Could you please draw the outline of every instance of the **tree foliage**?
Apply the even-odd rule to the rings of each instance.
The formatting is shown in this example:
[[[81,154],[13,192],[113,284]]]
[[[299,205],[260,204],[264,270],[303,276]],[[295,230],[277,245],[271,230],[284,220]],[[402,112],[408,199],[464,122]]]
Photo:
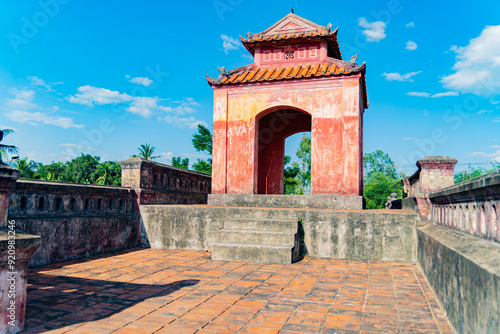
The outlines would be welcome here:
[[[212,135],[209,129],[207,129],[204,125],[200,124],[198,124],[198,132],[193,135],[192,142],[195,149],[199,152],[203,152],[209,155],[212,155]]]
[[[20,176],[21,178],[30,179],[34,178],[37,168],[37,163],[25,157],[26,158],[16,160],[14,163],[14,167],[20,170],[21,174]]]
[[[482,167],[473,167],[469,165],[467,170],[456,173],[454,177],[455,181],[455,183],[459,183],[470,179],[484,175],[488,173],[493,172],[500,170],[500,162],[495,161],[491,161],[490,163],[492,167],[492,168],[487,169]]]
[[[299,147],[296,152],[297,157],[300,159],[300,172],[298,176],[299,177],[302,190],[302,193],[310,193],[311,181],[311,137],[307,135],[304,135],[299,144]]]
[[[192,142],[195,149],[199,152],[203,152],[211,156],[212,154],[213,137],[209,129],[202,125],[198,123],[198,132],[193,135]],[[192,167],[195,171],[207,174],[212,174],[212,160],[213,159],[209,158],[206,160],[197,159],[197,162],[192,165]]]
[[[181,168],[186,169],[188,169],[189,165],[189,158],[185,158],[183,159],[180,157],[173,157],[172,160],[172,166]]]
[[[296,162],[291,163],[291,157],[285,154],[284,161],[284,195],[299,195],[304,193],[301,186],[301,180],[300,176],[301,170],[299,164]]]
[[[21,178],[75,183],[109,185],[117,186],[121,185],[121,166],[115,161],[108,161],[100,163],[100,157],[83,154],[67,162],[53,162],[47,165],[35,162],[26,158],[21,159],[17,161],[15,167],[21,171]]]
[[[3,160],[7,160],[7,154],[15,154],[18,152],[18,148],[16,146],[10,145],[0,144],[0,164]],[[8,135],[15,132],[11,129],[2,129],[4,130],[0,130],[0,142]]]
[[[143,144],[137,149],[139,149],[139,153],[138,156],[144,159],[149,160],[154,160],[160,157],[161,156],[154,156],[154,153],[156,149],[155,147],[150,145],[151,144]]]
[[[363,158],[364,176],[364,185],[363,195],[365,199],[367,209],[372,209],[383,208],[388,196],[392,193],[397,193],[398,198],[402,198],[402,186],[401,177],[405,176],[397,172],[395,164],[387,153],[377,149],[375,152],[365,154]]]
[[[377,150],[373,152],[365,154],[363,157],[363,164],[365,175],[369,177],[371,176],[371,174],[380,172],[386,175],[391,178],[395,179],[399,177],[395,164],[387,153],[385,153],[381,150]]]
[[[197,159],[197,162],[192,165],[193,170],[210,175],[212,172],[212,168],[211,159],[205,160]]]

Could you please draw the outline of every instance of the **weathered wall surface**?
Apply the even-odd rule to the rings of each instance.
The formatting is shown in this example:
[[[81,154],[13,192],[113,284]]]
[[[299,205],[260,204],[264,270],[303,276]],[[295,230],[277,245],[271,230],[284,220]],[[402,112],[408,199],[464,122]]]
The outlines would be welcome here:
[[[141,205],[141,210],[143,229],[142,238],[146,246],[163,249],[176,249],[209,250],[212,242],[217,240],[217,236],[225,221],[237,217],[245,218],[286,219],[301,219],[304,232],[302,250],[312,256],[353,259],[399,261],[413,261],[417,259],[416,246],[416,215],[411,213],[384,212],[374,211],[350,211],[299,209],[268,209],[173,205],[169,206],[149,205]]]
[[[419,262],[427,278],[445,309],[448,317],[458,333],[498,333],[500,326],[500,245],[460,232],[451,230],[447,228],[429,224],[418,229],[418,254]]]
[[[74,184],[46,181],[18,180],[13,191],[10,196],[8,220],[15,220],[16,228],[31,234],[42,236],[41,245],[34,254],[30,262],[30,266],[38,266],[63,261],[81,258],[128,248],[135,247],[138,242],[139,215],[135,192],[129,188]]]
[[[131,158],[120,162],[122,169],[122,187],[132,187],[136,191],[138,198],[140,204],[207,204],[207,196],[211,191],[211,176],[209,175],[167,165],[162,164],[139,158]]]
[[[306,80],[289,80],[281,82],[244,84],[232,87],[214,87],[214,116],[213,193],[259,193],[257,178],[259,165],[258,135],[258,119],[268,113],[285,109],[295,109],[311,115],[312,155],[311,192],[315,194],[329,194],[362,195],[362,171],[360,162],[362,158],[362,122],[364,101],[361,93],[361,74],[355,74],[347,77],[313,78]]]

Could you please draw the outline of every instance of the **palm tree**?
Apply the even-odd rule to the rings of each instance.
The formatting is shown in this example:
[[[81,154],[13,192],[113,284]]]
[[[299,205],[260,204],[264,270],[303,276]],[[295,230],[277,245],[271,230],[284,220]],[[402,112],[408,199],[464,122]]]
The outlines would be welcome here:
[[[100,164],[97,167],[97,175],[100,175],[95,182],[95,184],[102,185],[113,185],[112,174],[111,164],[109,162],[105,162]]]
[[[7,153],[14,154],[18,152],[18,148],[16,146],[0,144],[0,163],[2,163],[3,159],[7,159]],[[0,130],[0,143],[3,139],[3,138],[9,134],[15,132],[11,129],[2,129],[4,130]]]
[[[16,168],[20,170],[21,174],[21,178],[30,179],[34,178],[35,172],[37,168],[37,163],[32,160],[30,160],[26,157],[18,160],[14,163]]]
[[[139,154],[138,156],[144,159],[149,160],[154,160],[160,157],[161,156],[153,156],[155,149],[155,147],[148,144],[143,144],[138,148],[139,150]]]

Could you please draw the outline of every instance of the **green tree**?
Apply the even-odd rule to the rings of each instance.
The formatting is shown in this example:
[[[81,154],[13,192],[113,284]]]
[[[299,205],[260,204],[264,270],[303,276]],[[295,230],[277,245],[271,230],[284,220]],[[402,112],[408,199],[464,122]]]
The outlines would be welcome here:
[[[193,170],[203,173],[211,175],[212,171],[212,168],[211,159],[205,160],[197,159],[197,162],[192,165]]]
[[[185,158],[183,159],[180,157],[173,157],[172,160],[172,166],[181,168],[186,169],[188,169],[189,165],[189,158]]]
[[[21,171],[21,178],[27,179],[31,179],[35,177],[34,176],[36,172],[37,167],[37,163],[25,157],[14,162],[14,167]]]
[[[211,132],[204,125],[198,124],[198,132],[193,135],[192,142],[195,149],[199,152],[203,152],[211,156],[213,151],[212,152],[213,138]],[[212,160],[213,159],[209,158],[206,160],[197,159],[197,162],[192,165],[193,170],[203,173],[208,174],[212,174]]]
[[[89,155],[91,154],[83,154],[82,152],[81,156],[77,157],[66,163],[64,170],[61,177],[60,181],[72,182],[76,183],[89,184],[93,184],[97,178],[97,168],[99,164],[100,157],[94,156]]]
[[[395,164],[387,153],[385,153],[381,150],[377,150],[374,152],[363,155],[363,162],[364,172],[366,176],[370,177],[372,173],[380,172],[394,179],[398,178],[398,173]]]
[[[500,162],[494,161],[490,161],[491,166],[492,167],[488,169],[481,167],[472,167],[470,164],[467,169],[467,170],[456,173],[454,177],[455,179],[455,183],[459,183],[470,179],[484,175],[488,173],[494,172],[500,170]]]
[[[150,145],[151,144],[143,144],[138,148],[139,150],[139,154],[138,156],[144,159],[149,160],[154,160],[160,157],[161,156],[153,156],[154,152],[156,149],[155,147]]]
[[[284,171],[284,194],[289,195],[295,195],[304,194],[301,186],[300,171],[301,172],[299,164],[296,162],[291,163],[291,157],[285,154],[284,161],[285,168]]]
[[[383,208],[388,196],[392,193],[397,193],[398,198],[402,198],[402,183],[400,177],[404,177],[404,175],[397,172],[395,164],[392,160],[389,155],[380,150],[371,153],[365,154],[363,158],[364,174],[364,189],[363,193],[366,203],[366,209],[372,209]]]
[[[297,157],[300,159],[300,171],[299,176],[301,184],[302,190],[305,193],[309,193],[311,184],[311,137],[307,135],[304,135],[299,144],[299,147],[296,152]]]
[[[97,166],[95,184],[102,185],[110,185],[117,186],[121,185],[121,166],[117,162],[113,161],[107,161],[102,163]]]
[[[17,146],[0,144],[0,163],[4,162],[3,161],[3,160],[7,160],[7,154],[15,154],[18,152],[18,148],[16,147]],[[8,135],[15,132],[11,129],[2,129],[4,130],[0,130],[0,142]]]
[[[43,180],[54,181],[66,181],[63,175],[65,171],[66,165],[61,162],[53,162],[49,165],[45,165],[40,162],[37,166],[37,171],[34,176],[34,178]]]

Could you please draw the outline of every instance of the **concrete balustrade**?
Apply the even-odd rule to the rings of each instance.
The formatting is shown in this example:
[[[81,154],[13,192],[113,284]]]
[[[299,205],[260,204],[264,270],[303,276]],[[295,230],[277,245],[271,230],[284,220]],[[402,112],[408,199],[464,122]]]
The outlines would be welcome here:
[[[429,210],[429,218],[434,223],[490,240],[500,242],[500,221],[498,213],[498,209],[500,204],[500,172],[495,172],[454,185],[429,194],[428,200]]]

